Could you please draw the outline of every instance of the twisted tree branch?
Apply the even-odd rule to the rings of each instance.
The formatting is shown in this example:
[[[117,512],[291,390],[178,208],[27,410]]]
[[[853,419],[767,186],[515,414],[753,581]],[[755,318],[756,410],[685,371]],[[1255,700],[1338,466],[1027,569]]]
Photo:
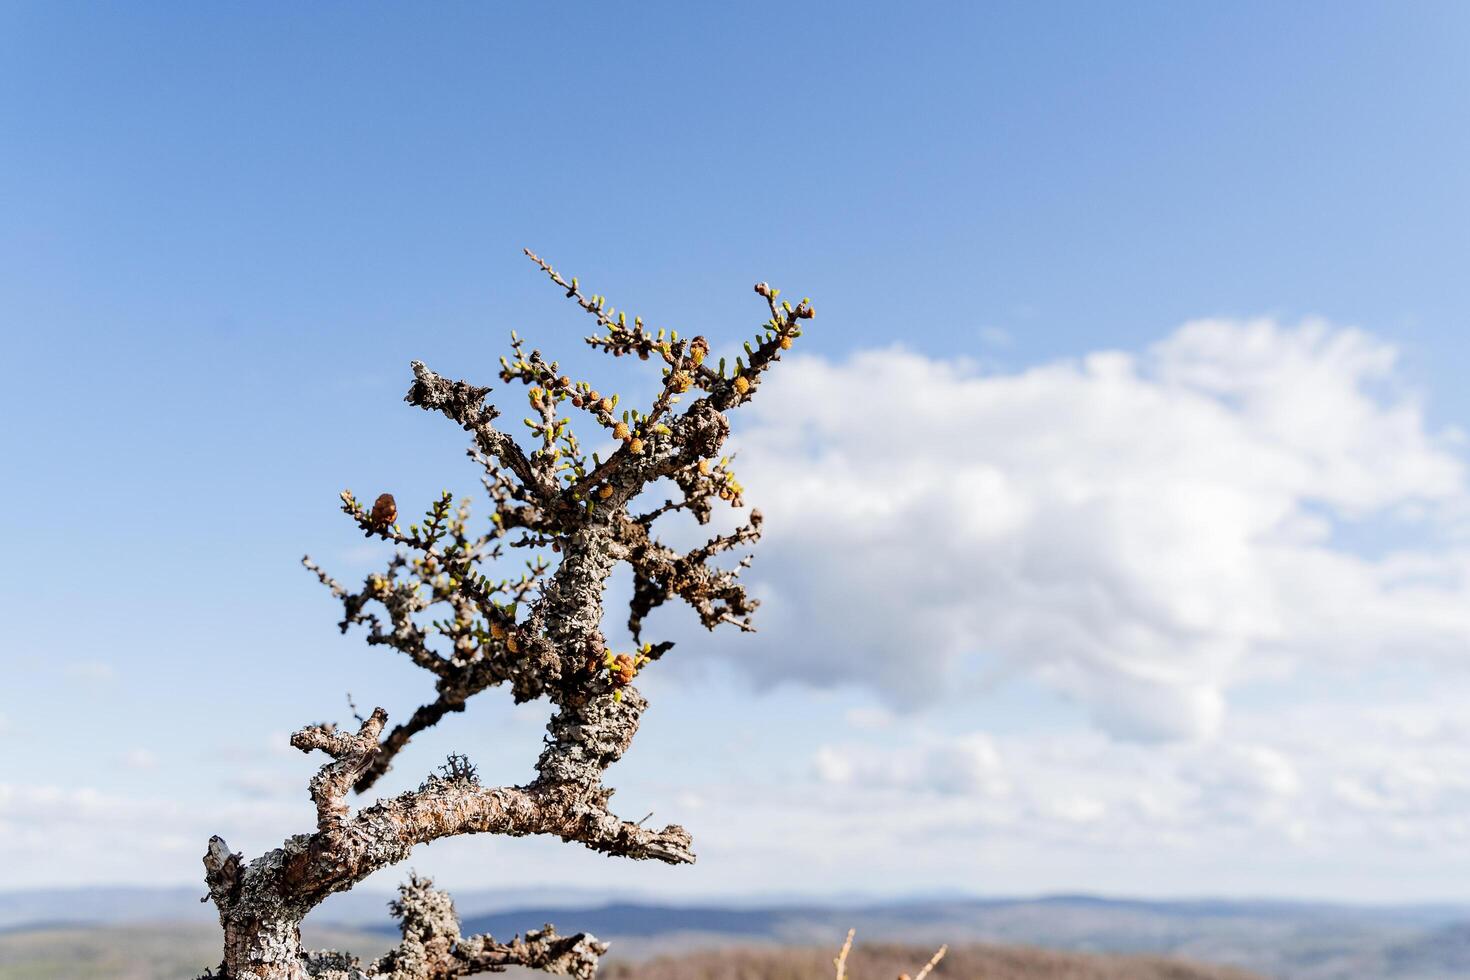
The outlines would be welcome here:
[[[736,569],[714,568],[716,556],[759,539],[761,516],[753,510],[748,524],[684,554],[659,543],[651,528],[661,515],[685,510],[706,523],[717,500],[742,508],[744,491],[720,450],[730,431],[724,411],[749,399],[761,376],[797,338],[812,308],[776,303],[776,291],[759,284],[772,315],[733,371],[704,363],[710,345],[619,316],[532,254],[533,259],[605,331],[586,338],[595,349],[662,362],[663,385],[647,410],[619,409],[618,398],[570,377],[515,335],[499,377],[525,386],[531,450],[494,425],[500,412],[484,402],[490,388],[444,378],[416,360],[406,402],[449,419],[470,433],[491,508],[487,527],[472,532],[470,504],[445,492],[405,531],[393,495],[381,493],[370,510],[344,490],[341,506],[363,534],[397,547],[385,571],[368,576],[359,590],[344,586],[307,557],[302,562],[342,605],[341,630],[363,625],[369,645],[395,649],[434,678],[435,696],[390,730],[381,707],[349,733],[327,723],[304,727],[290,738],[294,747],[330,757],[309,781],[317,827],[248,862],[215,836],[204,855],[205,878],[226,934],[220,976],[244,980],[437,980],[522,966],[560,975],[591,979],[606,945],[585,934],[560,937],[550,925],[503,943],[489,936],[462,937],[451,900],[425,880],[411,877],[394,906],[404,937],[395,949],[368,966],[345,953],[301,949],[299,922],[321,901],[406,858],[416,845],[464,834],[551,835],[610,855],[682,865],[696,860],[684,827],[646,828],[612,813],[604,773],[629,749],[647,703],[634,684],[639,671],[668,651],[672,643],[644,643],[633,651],[613,652],[600,632],[608,580],[619,561],[632,565],[635,584],[629,620],[635,641],[650,610],[676,597],[688,604],[708,629],[727,622],[748,630],[756,602],[745,594]],[[416,735],[464,708],[474,694],[504,684],[519,703],[545,697],[553,709],[533,782],[523,786],[484,787],[462,755],[406,793],[352,810],[347,796],[368,790]],[[565,402],[589,416],[620,444],[606,460],[586,455],[561,410]],[[627,504],[663,477],[673,480],[683,497],[635,518]],[[485,571],[504,558],[506,547],[531,550],[525,573],[493,580]]]

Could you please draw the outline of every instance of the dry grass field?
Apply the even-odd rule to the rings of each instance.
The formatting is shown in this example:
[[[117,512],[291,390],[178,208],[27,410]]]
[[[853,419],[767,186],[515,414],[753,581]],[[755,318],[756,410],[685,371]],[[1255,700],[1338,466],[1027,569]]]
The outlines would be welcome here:
[[[0,934],[0,980],[193,980],[207,967],[219,964],[220,932],[218,926],[190,925],[130,926],[114,927],[38,929]],[[345,948],[371,955],[388,947],[389,936],[307,928],[307,939],[319,947]]]
[[[88,929],[67,928],[0,934],[0,980],[190,980],[218,959],[218,930],[207,927],[162,926]],[[1028,948],[977,945],[952,948],[930,977],[940,980],[1261,980],[1256,974],[1159,957],[1061,953]],[[607,980],[831,980],[834,949],[730,949],[660,957],[641,962],[610,960],[599,976]],[[850,980],[893,980],[902,973],[914,974],[934,951],[917,947],[858,944],[848,962]],[[315,945],[347,948],[370,956],[388,944],[386,936],[318,930],[306,938]],[[509,974],[527,977],[543,975],[517,970]]]
[[[930,976],[952,980],[1260,980],[1258,975],[1223,967],[1216,967],[1160,957],[1062,953],[1029,948],[979,945],[951,948]],[[600,976],[607,980],[831,980],[833,950],[771,950],[727,950],[658,958],[638,964],[611,962]],[[922,948],[887,945],[856,946],[847,964],[851,980],[893,980],[901,974],[916,974],[934,951]]]

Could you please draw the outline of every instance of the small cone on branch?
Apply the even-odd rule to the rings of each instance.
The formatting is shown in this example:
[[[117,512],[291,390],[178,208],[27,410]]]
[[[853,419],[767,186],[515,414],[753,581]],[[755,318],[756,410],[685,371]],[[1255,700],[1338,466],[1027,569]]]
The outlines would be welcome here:
[[[626,686],[632,682],[636,673],[636,667],[633,657],[627,654],[619,654],[616,658],[614,665],[613,682],[619,686]]]
[[[383,493],[377,497],[371,512],[372,523],[379,528],[385,528],[391,525],[396,521],[397,513],[397,508],[395,499],[391,493]]]

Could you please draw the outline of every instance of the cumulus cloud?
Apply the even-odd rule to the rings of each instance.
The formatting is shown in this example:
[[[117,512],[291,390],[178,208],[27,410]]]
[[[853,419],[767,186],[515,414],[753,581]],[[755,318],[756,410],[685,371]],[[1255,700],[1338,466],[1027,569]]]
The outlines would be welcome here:
[[[812,753],[813,771],[831,794],[845,794],[830,812],[855,814],[869,831],[880,830],[891,842],[939,834],[975,841],[1001,836],[1011,844],[1050,843],[1086,849],[1096,846],[1244,855],[1253,847],[1281,846],[1285,851],[1377,859],[1406,846],[1461,864],[1470,853],[1470,729],[1457,706],[1424,702],[1349,712],[1330,705],[1298,706],[1291,725],[1282,725],[1280,712],[1244,711],[1225,723],[1224,739],[1150,746],[1081,731],[940,735],[919,730],[905,744],[825,743]],[[970,758],[974,778],[957,782],[933,776],[957,771],[951,760]],[[945,842],[935,839],[931,849],[943,854]]]
[[[164,794],[140,795],[112,793],[84,785],[0,783],[0,862],[7,886],[109,882],[174,883],[196,880],[201,843],[213,833],[224,833],[232,843],[252,850],[277,843],[286,830],[298,829],[305,807],[232,801],[227,806],[219,800],[181,800]],[[64,860],[58,860],[58,842],[65,842]]]
[[[821,746],[814,755],[814,773],[823,782],[842,785],[853,784],[954,795],[981,794],[1004,795],[1009,791],[995,746],[989,734],[978,732],[950,739],[931,739],[925,744],[900,750],[874,751],[866,746]]]
[[[797,357],[772,376],[737,426],[741,476],[766,516],[766,537],[750,578],[764,601],[759,638],[740,638],[739,661],[759,683],[870,684],[896,709],[920,707],[981,678],[1024,674],[1073,699],[1109,734],[1137,740],[1192,739],[1218,732],[1233,684],[1321,658],[1381,657],[1462,658],[1470,647],[1470,554],[1462,535],[1470,494],[1455,434],[1430,432],[1418,401],[1396,376],[1395,349],[1366,333],[1319,323],[1207,320],[1187,324],[1142,354],[1106,352],[1001,375],[899,349],[860,352],[843,361]],[[1373,553],[1347,544],[1349,530],[1373,527],[1416,546]]]
[[[861,352],[841,361],[797,356],[775,373],[736,424],[739,474],[767,519],[749,582],[764,601],[757,634],[730,639],[731,662],[757,682],[871,686],[882,702],[831,712],[846,724],[794,726],[775,755],[749,766],[701,765],[675,782],[635,750],[614,778],[628,811],[654,811],[689,824],[701,847],[702,887],[861,886],[879,880],[993,891],[1075,887],[1331,894],[1346,878],[1420,898],[1417,884],[1470,870],[1470,730],[1462,712],[1470,678],[1456,673],[1470,651],[1470,502],[1461,438],[1432,430],[1396,371],[1394,349],[1365,333],[1313,323],[1196,321],[1142,353],[1107,352],[1004,374],[897,349]],[[280,736],[221,752],[226,778],[180,796],[146,753],[131,753],[130,795],[80,787],[0,784],[0,863],[10,881],[197,880],[200,843],[216,831],[250,855],[311,824],[303,786],[311,768]],[[661,889],[697,886],[661,867],[616,865],[560,843],[473,838],[414,855],[452,883],[505,878],[634,881]],[[1093,724],[1049,717],[991,727],[968,704],[980,688],[1018,676],[1072,700]],[[1304,683],[1328,671],[1413,663],[1431,683],[1393,705]],[[83,662],[68,667],[70,679],[107,681],[109,672]],[[528,706],[515,725],[542,723],[545,706]],[[52,842],[73,841],[61,875]],[[1271,688],[1270,706],[1239,695]],[[1295,873],[1314,860],[1315,886]]]

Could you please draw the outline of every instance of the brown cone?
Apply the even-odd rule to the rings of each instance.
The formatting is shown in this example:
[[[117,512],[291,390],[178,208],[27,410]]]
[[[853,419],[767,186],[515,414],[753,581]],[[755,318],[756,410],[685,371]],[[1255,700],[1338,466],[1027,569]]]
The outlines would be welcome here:
[[[397,512],[396,501],[391,493],[383,493],[377,497],[371,512],[371,518],[374,525],[382,529],[396,522]]]

